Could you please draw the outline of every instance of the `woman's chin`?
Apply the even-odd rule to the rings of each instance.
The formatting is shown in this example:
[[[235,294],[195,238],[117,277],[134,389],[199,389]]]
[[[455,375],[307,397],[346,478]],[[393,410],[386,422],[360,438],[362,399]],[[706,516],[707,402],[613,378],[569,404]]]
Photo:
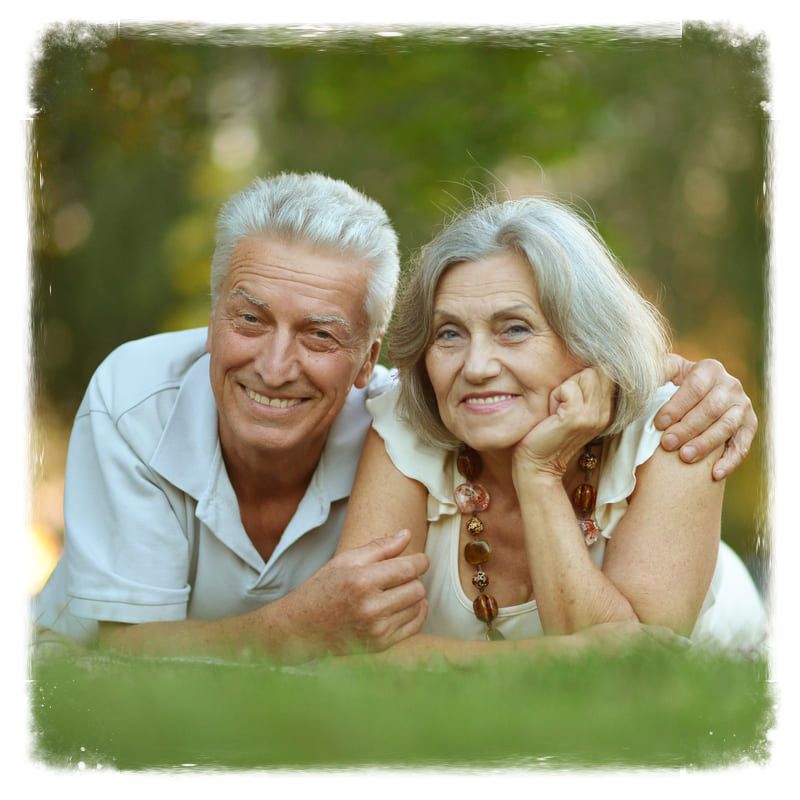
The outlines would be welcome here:
[[[501,451],[512,450],[525,435],[520,435],[516,436],[507,434],[501,435],[469,435],[461,439],[467,446],[480,453],[497,452]]]
[[[534,419],[531,415],[527,415],[525,419],[516,421],[516,424],[494,425],[458,425],[453,432],[458,439],[473,449],[479,452],[490,452],[511,450],[542,420]]]

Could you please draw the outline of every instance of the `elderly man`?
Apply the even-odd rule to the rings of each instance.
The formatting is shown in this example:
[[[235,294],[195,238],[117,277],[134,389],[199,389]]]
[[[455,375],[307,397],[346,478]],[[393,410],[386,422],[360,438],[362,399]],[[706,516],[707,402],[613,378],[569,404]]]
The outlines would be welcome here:
[[[164,334],[123,345],[108,357],[93,376],[76,418],[69,447],[65,496],[65,553],[35,604],[35,625],[86,642],[96,640],[125,651],[158,654],[259,652],[288,662],[343,651],[354,644],[380,651],[418,631],[427,610],[420,576],[428,567],[424,554],[402,555],[409,537],[406,531],[334,557],[359,454],[370,422],[364,400],[385,388],[390,376],[376,361],[391,312],[399,271],[396,236],[382,207],[344,183],[319,175],[283,175],[256,182],[226,203],[219,217],[211,280],[212,309],[208,328]],[[689,441],[700,456],[730,438],[718,478],[736,466],[748,447],[757,426],[747,397],[716,362],[680,363],[673,378],[684,385],[662,412],[673,420],[671,449]]]

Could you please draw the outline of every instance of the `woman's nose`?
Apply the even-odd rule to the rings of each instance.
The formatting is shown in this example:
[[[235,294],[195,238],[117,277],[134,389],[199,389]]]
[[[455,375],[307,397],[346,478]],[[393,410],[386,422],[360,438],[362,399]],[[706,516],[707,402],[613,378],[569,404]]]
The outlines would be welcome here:
[[[501,366],[491,342],[484,337],[473,337],[470,341],[465,357],[463,368],[464,377],[471,382],[478,384],[483,383],[499,374],[501,370]]]

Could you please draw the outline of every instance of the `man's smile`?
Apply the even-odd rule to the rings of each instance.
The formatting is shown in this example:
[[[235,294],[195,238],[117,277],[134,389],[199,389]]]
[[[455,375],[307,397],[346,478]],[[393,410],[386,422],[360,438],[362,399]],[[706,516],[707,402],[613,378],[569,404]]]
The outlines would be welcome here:
[[[295,407],[303,402],[303,398],[271,397],[262,395],[246,387],[242,387],[249,398],[260,405],[283,409]]]

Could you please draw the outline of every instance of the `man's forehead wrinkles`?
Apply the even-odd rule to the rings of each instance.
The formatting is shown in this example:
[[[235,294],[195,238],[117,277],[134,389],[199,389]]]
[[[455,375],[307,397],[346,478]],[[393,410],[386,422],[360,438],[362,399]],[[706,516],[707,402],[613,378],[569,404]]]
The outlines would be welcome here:
[[[279,279],[317,283],[324,282],[336,283],[342,279],[336,270],[337,260],[333,258],[329,261],[321,259],[316,261],[316,265],[309,270],[298,267],[292,258],[283,258],[279,255],[265,254],[261,251],[251,252],[246,249],[236,255],[240,256],[231,264],[239,267],[256,271],[268,270],[283,273]]]

